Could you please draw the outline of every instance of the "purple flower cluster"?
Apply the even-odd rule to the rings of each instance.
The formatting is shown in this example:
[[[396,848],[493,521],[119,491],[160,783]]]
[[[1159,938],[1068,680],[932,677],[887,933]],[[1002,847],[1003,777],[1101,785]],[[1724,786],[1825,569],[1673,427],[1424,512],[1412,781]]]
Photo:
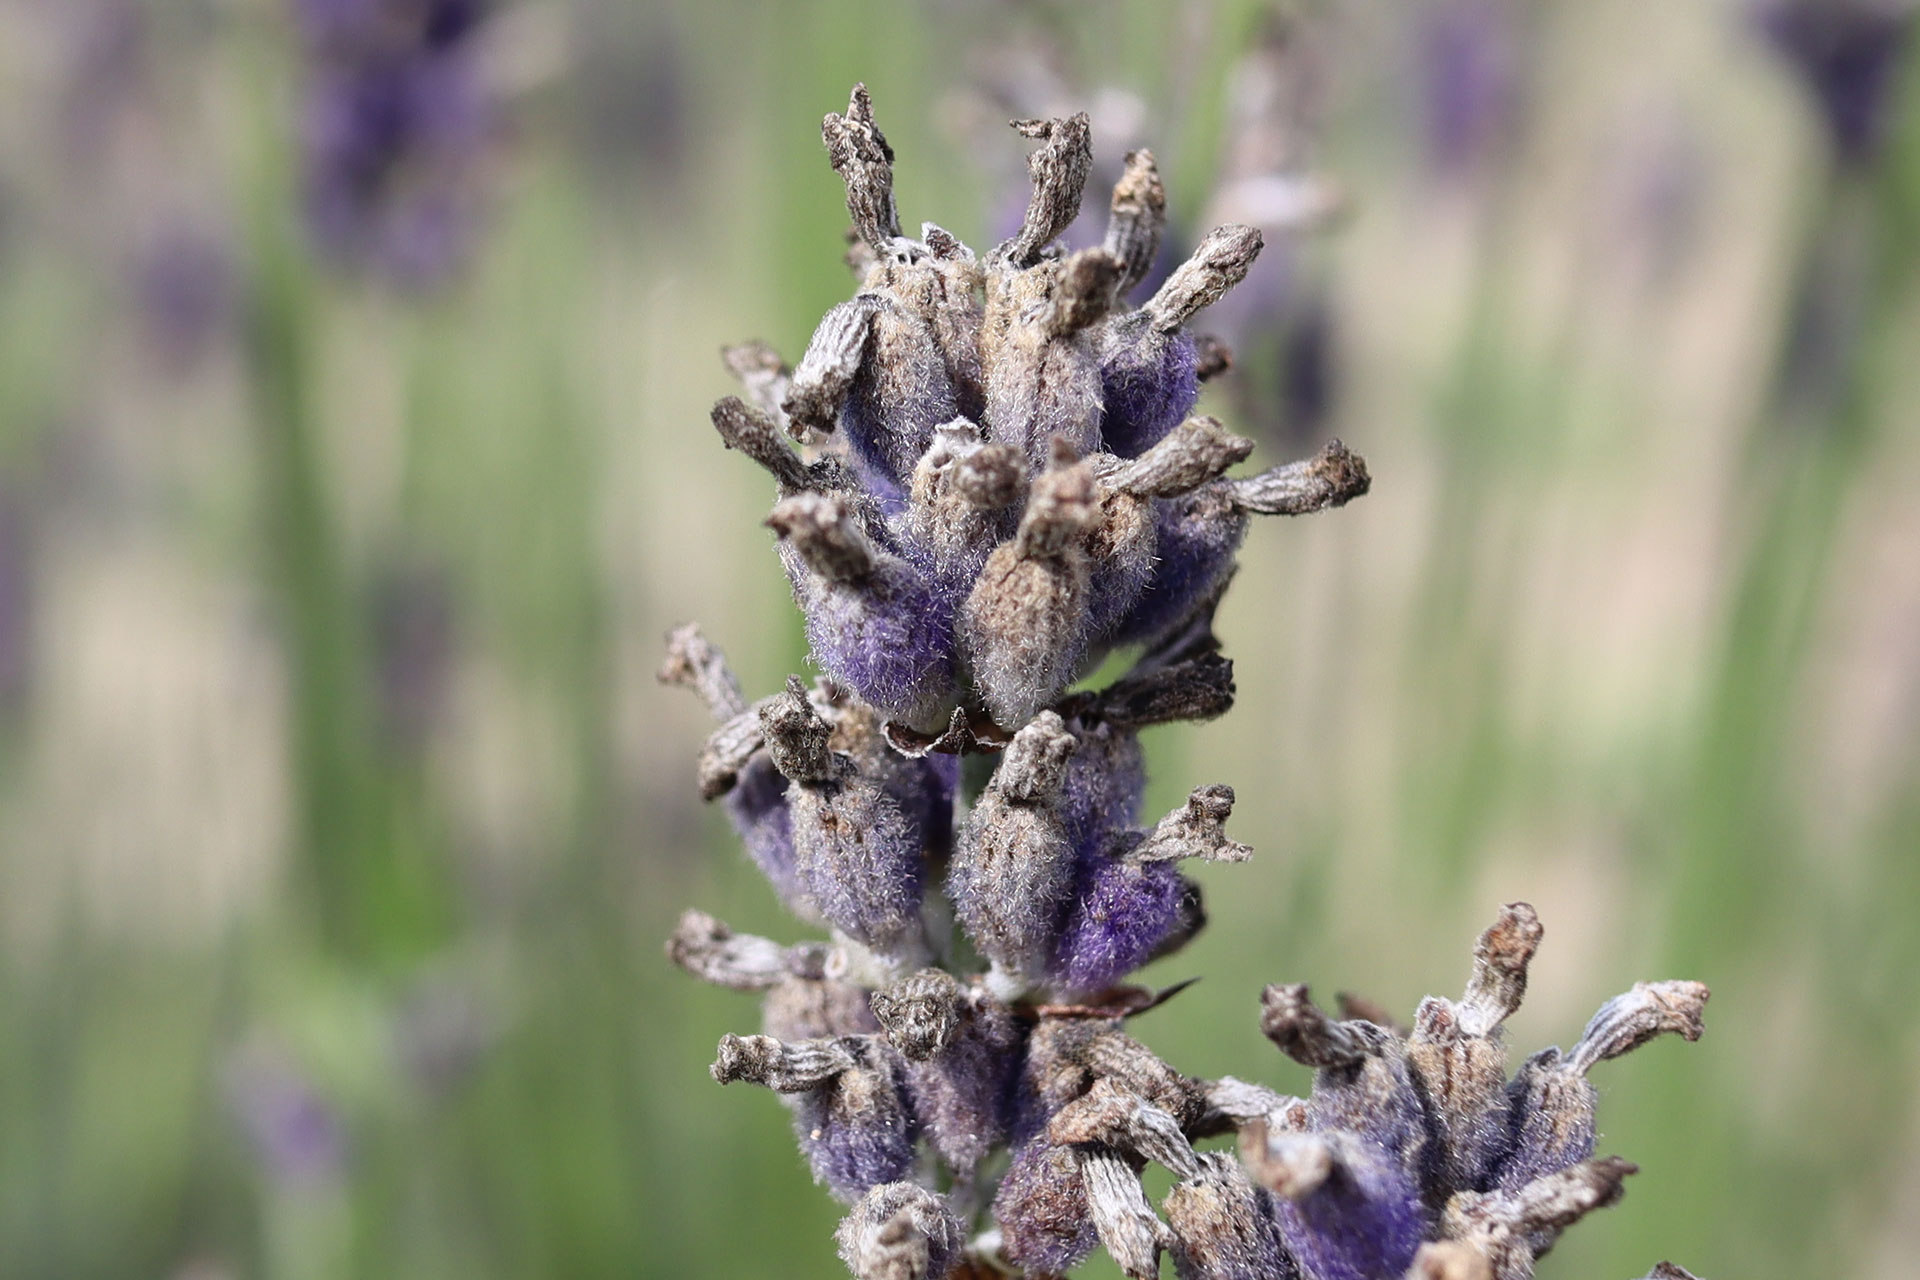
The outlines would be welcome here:
[[[310,60],[303,121],[306,207],[313,234],[324,250],[345,260],[373,263],[409,284],[434,283],[465,258],[477,221],[477,178],[491,130],[491,104],[477,64],[476,39],[489,9],[487,0],[294,0]]]
[[[1869,162],[1880,153],[1889,124],[1895,84],[1914,21],[1914,7],[1905,0],[1761,0],[1752,12],[1762,32],[1801,78],[1825,122],[1839,162],[1854,166]]]
[[[823,676],[752,703],[697,627],[673,632],[661,679],[697,690],[720,723],[699,760],[702,795],[720,802],[785,904],[829,939],[787,946],[688,911],[668,946],[673,960],[702,979],[762,996],[761,1034],[723,1037],[712,1076],[766,1086],[785,1100],[813,1175],[851,1209],[838,1234],[842,1257],[861,1280],[1065,1273],[1102,1245],[1128,1277],[1157,1277],[1163,1253],[1188,1280],[1389,1280],[1406,1274],[1518,1280],[1572,1220],[1618,1197],[1626,1162],[1595,1159],[1591,1067],[1667,1030],[1696,1038],[1707,990],[1692,982],[1643,985],[1605,1007],[1570,1053],[1539,1053],[1508,1079],[1500,1025],[1518,1004],[1540,931],[1530,907],[1510,906],[1482,939],[1464,999],[1425,1001],[1404,1033],[1384,1013],[1331,1020],[1297,986],[1267,989],[1262,1028],[1284,1052],[1318,1071],[1310,1098],[1178,1073],[1127,1032],[1127,1019],[1163,999],[1125,981],[1135,969],[1184,945],[1205,923],[1200,887],[1178,864],[1243,861],[1251,851],[1227,836],[1233,790],[1205,785],[1154,824],[1141,823],[1144,728],[1223,714],[1235,692],[1211,622],[1252,515],[1316,512],[1367,491],[1365,464],[1336,442],[1308,461],[1230,478],[1252,446],[1193,410],[1202,364],[1184,322],[1242,278],[1260,242],[1248,227],[1221,227],[1139,307],[1125,301],[1157,251],[1166,203],[1150,154],[1128,156],[1102,247],[1067,253],[1055,241],[1077,214],[1092,155],[1085,117],[1015,123],[1040,145],[1029,160],[1034,193],[1020,232],[982,257],[931,223],[907,239],[894,206],[890,151],[862,87],[822,130],[857,230],[858,294],[828,314],[796,369],[761,345],[726,353],[745,393],[714,408],[719,435],[774,476],[773,528]],[[1112,651],[1133,653],[1132,669],[1104,689],[1068,690]],[[1150,1161],[1171,1170],[1176,1183],[1157,1211],[1140,1182]],[[1239,1156],[1195,1145],[1237,1134]]]
[[[1913,28],[1915,8],[1908,0],[1758,0],[1753,13],[1761,31],[1802,80],[1822,116],[1837,158],[1846,165],[1866,164],[1877,157],[1891,121],[1889,117],[1902,58]]]

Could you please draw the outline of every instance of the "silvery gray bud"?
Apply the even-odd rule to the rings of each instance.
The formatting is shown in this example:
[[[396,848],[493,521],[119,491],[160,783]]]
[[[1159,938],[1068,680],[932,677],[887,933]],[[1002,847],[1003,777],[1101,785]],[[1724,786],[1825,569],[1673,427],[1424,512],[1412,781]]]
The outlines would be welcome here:
[[[1498,920],[1481,935],[1475,950],[1473,973],[1461,1002],[1431,997],[1421,1003],[1407,1045],[1408,1064],[1422,1090],[1435,1130],[1428,1181],[1428,1203],[1438,1209],[1457,1190],[1479,1190],[1510,1148],[1511,1124],[1506,1084],[1507,1058],[1499,1033],[1506,1018],[1519,1007],[1526,988],[1528,967],[1543,934],[1538,918],[1530,904],[1516,903],[1503,907]]]
[[[1173,1187],[1163,1205],[1171,1241],[1169,1248],[1179,1280],[1297,1280],[1299,1271],[1282,1240],[1271,1195],[1252,1184],[1243,1168],[1226,1152],[1210,1152],[1199,1156],[1197,1169]]]
[[[787,692],[763,707],[761,717],[770,755],[791,784],[788,797],[798,885],[820,914],[855,940],[900,965],[920,963],[928,951],[919,911],[925,851],[918,832],[880,781],[828,746],[833,729],[813,709],[799,680],[790,678]]]
[[[991,981],[1002,995],[1018,994],[1041,971],[1049,955],[1072,884],[1074,854],[1066,836],[1059,804],[1066,763],[1078,744],[1057,714],[1043,714],[1015,735],[989,785],[972,812],[954,855],[947,886],[959,919],[976,948],[995,966]]]
[[[849,1204],[880,1183],[903,1181],[912,1174],[915,1127],[899,1079],[897,1053],[875,1037],[863,1036],[785,1043],[768,1036],[723,1036],[711,1073],[717,1083],[751,1082],[789,1096],[796,1133],[817,1179]]]
[[[1085,651],[1091,598],[1091,564],[1081,534],[1096,514],[1094,483],[1086,464],[1061,461],[1034,481],[1032,493],[1015,537],[993,550],[962,609],[959,629],[961,649],[978,693],[997,723],[1010,727],[1021,725],[1062,692],[1076,676]]]
[[[1053,437],[1065,438],[1081,454],[1100,448],[1103,403],[1097,326],[1110,309],[1122,264],[1102,249],[1087,249],[1059,261],[1040,264],[991,295],[983,329],[983,365],[985,372],[985,413],[993,438],[1024,450],[1033,466],[1045,464]]]
[[[986,444],[974,422],[959,418],[937,427],[933,441],[914,471],[906,522],[912,544],[920,549],[934,578],[963,592],[970,587],[994,546],[1012,534],[1017,518],[1017,504],[1025,498],[1028,480],[1024,455],[1007,444]]]
[[[1616,1156],[1586,1160],[1514,1188],[1482,1194],[1463,1192],[1447,1205],[1442,1225],[1445,1235],[1482,1253],[1494,1280],[1532,1280],[1536,1260],[1550,1249],[1564,1230],[1589,1213],[1616,1203],[1624,1193],[1624,1179],[1638,1171],[1637,1166]]]
[[[835,1233],[840,1255],[857,1280],[941,1280],[951,1272],[965,1245],[965,1226],[944,1198],[910,1181],[877,1185],[856,1203]]]
[[[1619,1056],[1664,1033],[1674,1033],[1691,1042],[1703,1033],[1702,1013],[1711,992],[1698,982],[1641,983],[1602,1006],[1571,1053],[1563,1056],[1558,1049],[1547,1049],[1529,1058],[1508,1086],[1513,1128],[1513,1149],[1495,1177],[1500,1190],[1513,1190],[1589,1157],[1594,1149],[1597,1095],[1586,1074],[1598,1063]]]

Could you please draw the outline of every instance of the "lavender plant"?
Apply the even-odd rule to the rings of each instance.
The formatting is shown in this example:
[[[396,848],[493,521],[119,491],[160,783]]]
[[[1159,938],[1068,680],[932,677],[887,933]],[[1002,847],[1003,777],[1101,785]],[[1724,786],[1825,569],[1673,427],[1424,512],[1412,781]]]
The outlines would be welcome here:
[[[1143,729],[1225,713],[1235,689],[1211,623],[1253,515],[1308,515],[1367,492],[1365,463],[1337,441],[1305,461],[1235,478],[1252,445],[1194,410],[1202,364],[1185,322],[1244,278],[1262,242],[1250,227],[1221,226],[1138,307],[1127,300],[1157,253],[1166,197],[1150,152],[1128,154],[1101,247],[1066,253],[1054,241],[1078,213],[1092,155],[1086,116],[1014,122],[1032,140],[1032,198],[1019,233],[981,256],[934,224],[903,235],[892,186],[892,153],[861,86],[844,115],[827,115],[822,132],[853,216],[858,293],[828,313],[796,368],[758,344],[725,353],[745,392],[714,407],[715,429],[775,479],[771,525],[823,676],[749,703],[718,650],[693,626],[673,632],[661,679],[697,690],[720,723],[699,759],[702,795],[720,802],[784,903],[828,938],[789,946],[688,911],[667,948],[696,977],[762,997],[761,1034],[724,1036],[711,1075],[779,1093],[816,1179],[850,1208],[837,1236],[842,1259],[861,1280],[1067,1272],[1101,1244],[1128,1277],[1156,1277],[1164,1253],[1186,1280],[1384,1280],[1405,1275],[1522,1280],[1568,1225],[1619,1197],[1632,1164],[1595,1154],[1593,1068],[1667,1031],[1696,1039],[1708,990],[1695,982],[1644,983],[1603,1006],[1570,1051],[1543,1050],[1509,1076],[1501,1026],[1519,1005],[1542,927],[1527,904],[1509,904],[1480,939],[1462,999],[1427,998],[1404,1030],[1377,1009],[1320,1010],[1302,985],[1266,988],[1260,1026],[1283,1053],[1316,1071],[1309,1097],[1181,1074],[1128,1032],[1128,1020],[1166,997],[1126,983],[1134,969],[1183,947],[1205,923],[1201,889],[1182,861],[1242,862],[1251,851],[1227,835],[1234,791],[1210,784],[1152,825],[1142,825]],[[1112,652],[1137,655],[1126,675],[1097,690],[1072,686]],[[1150,1161],[1177,1179],[1157,1212],[1140,1181]],[[1238,1155],[1201,1144],[1234,1136]]]

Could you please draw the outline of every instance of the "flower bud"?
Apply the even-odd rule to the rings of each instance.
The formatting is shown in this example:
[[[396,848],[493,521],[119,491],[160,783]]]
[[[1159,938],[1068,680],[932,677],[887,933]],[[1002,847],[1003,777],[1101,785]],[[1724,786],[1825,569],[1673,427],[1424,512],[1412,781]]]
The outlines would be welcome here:
[[[1096,513],[1091,470],[1062,453],[1054,467],[1038,478],[1015,537],[994,550],[961,611],[960,643],[979,695],[997,722],[1008,727],[1022,724],[1061,693],[1076,676],[1087,647],[1091,566],[1081,535]]]
[[[1226,1152],[1210,1152],[1198,1156],[1198,1170],[1175,1185],[1163,1205],[1172,1242],[1170,1249],[1178,1280],[1293,1280],[1299,1273],[1282,1240],[1271,1194],[1251,1183],[1242,1167]]]
[[[1288,1057],[1317,1071],[1308,1106],[1309,1119],[1314,1132],[1347,1131],[1358,1135],[1393,1157],[1410,1178],[1423,1168],[1429,1129],[1423,1103],[1407,1069],[1405,1049],[1396,1037],[1368,1021],[1332,1021],[1312,1003],[1306,985],[1269,986],[1262,996],[1262,1030]]]
[[[983,992],[969,991],[950,975],[930,968],[872,994],[872,1008],[889,1039],[905,1059],[904,1074],[913,1110],[933,1149],[958,1177],[968,1179],[991,1151],[1005,1140],[1011,1120],[1014,1079],[1019,1069],[1024,1030],[1008,1008]]]
[[[1191,856],[1216,861],[1242,861],[1251,850],[1225,838],[1222,825],[1233,804],[1231,788],[1211,787],[1195,791],[1186,806],[1168,817],[1151,833],[1134,833],[1120,838],[1106,854],[1083,868],[1048,977],[1060,991],[1092,994],[1104,990],[1137,967],[1174,950],[1191,938],[1205,921],[1198,887],[1173,869],[1177,860]]]
[[[1008,281],[991,298],[983,330],[986,422],[992,437],[1024,451],[1033,467],[1045,465],[1055,436],[1068,441],[1081,454],[1101,447],[1102,383],[1097,349],[1098,325],[1110,309],[1123,264],[1101,249],[1087,249],[1056,262],[1044,262]]]
[[[1117,632],[1116,642],[1152,644],[1179,628],[1225,586],[1251,515],[1299,515],[1341,505],[1366,492],[1371,483],[1363,461],[1335,440],[1313,458],[1241,479],[1221,479],[1155,504],[1155,537],[1159,566],[1139,602]]]
[[[944,357],[926,323],[884,291],[864,292],[828,311],[793,374],[783,405],[793,432],[803,438],[842,431],[861,479],[884,504],[899,502],[913,468],[931,440],[934,427],[959,415],[960,410]]]
[[[1506,1082],[1506,1054],[1499,1038],[1502,1023],[1519,1007],[1526,988],[1528,967],[1543,933],[1538,918],[1530,904],[1516,903],[1503,907],[1499,919],[1482,934],[1476,947],[1472,977],[1461,1003],[1431,997],[1420,1004],[1407,1045],[1408,1065],[1423,1093],[1434,1127],[1434,1144],[1428,1182],[1428,1203],[1437,1210],[1457,1191],[1482,1189],[1494,1167],[1506,1156],[1512,1137]]]
[[[1277,1219],[1286,1247],[1306,1274],[1322,1280],[1367,1280],[1404,1275],[1421,1243],[1425,1221],[1416,1184],[1397,1159],[1352,1132],[1334,1131],[1272,1134],[1252,1172],[1277,1197]]]
[[[984,794],[970,815],[953,860],[946,887],[969,938],[994,967],[990,982],[999,994],[1016,994],[1038,975],[1052,948],[1072,882],[1074,855],[1066,837],[1059,804],[1066,764],[1077,745],[1057,714],[1043,713],[1014,737]]]
[[[854,1207],[835,1233],[841,1257],[857,1280],[941,1280],[951,1272],[965,1244],[965,1226],[943,1197],[914,1183],[902,1181],[874,1186]]]
[[[795,566],[794,595],[807,617],[809,642],[820,665],[834,678],[884,714],[924,727],[943,721],[954,689],[952,601],[942,598],[912,564],[880,546],[862,530],[850,502],[837,495],[800,493],[778,502],[767,521],[804,567]]]
[[[748,708],[739,685],[721,653],[696,626],[688,625],[670,633],[667,656],[658,677],[663,682],[693,688],[724,725],[710,738],[700,763],[702,798],[724,797],[724,808],[752,861],[765,874],[784,903],[804,919],[818,920],[800,887],[787,800],[787,782],[768,757],[757,710]]]
[[[760,1084],[788,1097],[799,1143],[816,1177],[844,1202],[854,1203],[876,1184],[906,1180],[912,1174],[915,1130],[899,1077],[897,1054],[876,1037],[856,1036],[787,1043],[768,1036],[723,1036],[711,1074],[721,1085],[741,1081]]]
[[[1594,1149],[1596,1093],[1586,1076],[1595,1064],[1624,1054],[1663,1033],[1676,1033],[1691,1042],[1703,1033],[1702,1013],[1710,992],[1698,982],[1637,983],[1631,991],[1608,1001],[1594,1017],[1571,1052],[1563,1056],[1558,1049],[1547,1049],[1529,1058],[1508,1086],[1513,1128],[1513,1150],[1496,1175],[1495,1186],[1510,1192],[1589,1157]]]
[[[1024,454],[1007,444],[985,444],[976,425],[963,417],[937,427],[934,440],[914,470],[904,540],[943,591],[963,599],[994,546],[1011,535],[1016,525],[1016,505],[1024,499],[1028,484]]]
[[[1000,1228],[1005,1261],[1029,1273],[1061,1276],[1089,1256],[1098,1239],[1090,1214],[1078,1160],[1071,1147],[1052,1142],[1042,1130],[1016,1148],[1009,1168],[999,1185],[993,1203],[993,1216]]]
[[[857,768],[849,757],[829,750],[830,727],[814,712],[798,680],[790,677],[788,691],[761,710],[770,756],[790,781],[789,801],[798,885],[821,915],[856,941],[901,964],[919,963],[928,951],[919,912],[924,850],[901,808],[872,777]]]

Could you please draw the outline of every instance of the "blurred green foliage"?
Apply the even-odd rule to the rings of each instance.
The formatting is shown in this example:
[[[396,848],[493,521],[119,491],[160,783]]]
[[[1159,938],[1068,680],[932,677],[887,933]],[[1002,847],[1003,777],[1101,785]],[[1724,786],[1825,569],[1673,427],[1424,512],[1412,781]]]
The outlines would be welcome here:
[[[833,1205],[807,1182],[774,1099],[714,1088],[703,1070],[719,1034],[755,1025],[751,1003],[683,979],[659,945],[684,905],[784,939],[797,936],[693,788],[698,708],[651,680],[661,633],[697,615],[757,693],[804,662],[799,629],[758,522],[765,486],[707,432],[720,343],[763,336],[792,358],[848,282],[839,261],[845,216],[815,125],[864,79],[897,152],[902,211],[987,243],[1022,143],[965,126],[968,86],[1047,54],[1069,92],[1138,94],[1182,226],[1193,225],[1226,152],[1234,69],[1266,21],[1262,4],[528,0],[505,10],[489,57],[513,90],[479,253],[461,278],[427,295],[313,257],[297,218],[299,49],[272,0],[134,4],[137,35],[109,77],[87,81],[90,22],[115,4],[0,5],[0,339],[0,506],[17,515],[24,588],[0,594],[0,625],[28,658],[0,718],[0,1275],[31,1277],[832,1276]],[[1920,92],[1908,92],[1882,164],[1839,172],[1797,88],[1728,7],[1566,1],[1519,6],[1510,50],[1522,89],[1503,143],[1462,173],[1422,156],[1417,42],[1434,5],[1309,7],[1318,165],[1355,203],[1349,224],[1292,252],[1335,316],[1333,430],[1370,458],[1375,492],[1336,518],[1257,530],[1221,625],[1242,695],[1226,721],[1155,737],[1153,809],[1213,779],[1235,784],[1254,865],[1211,869],[1212,929],[1147,980],[1206,976],[1138,1031],[1183,1070],[1305,1085],[1257,1035],[1258,988],[1279,979],[1361,991],[1398,1009],[1462,982],[1470,940],[1501,900],[1535,901],[1549,931],[1515,1049],[1568,1042],[1600,999],[1640,977],[1698,976],[1716,990],[1700,1045],[1661,1044],[1604,1070],[1603,1145],[1643,1164],[1624,1204],[1573,1233],[1542,1274],[1636,1277],[1667,1255],[1708,1276],[1907,1275],[1916,1249],[1915,997],[1920,995],[1920,368]],[[175,218],[210,226],[230,251],[230,324],[186,369],[155,355],[128,264]],[[1845,332],[1838,361],[1810,390],[1787,375],[1809,297]],[[1214,408],[1274,454],[1300,446],[1275,408],[1217,393]],[[428,682],[424,728],[391,722],[406,679]],[[386,607],[424,647],[396,676]],[[1271,372],[1279,341],[1238,352],[1246,379]]]

